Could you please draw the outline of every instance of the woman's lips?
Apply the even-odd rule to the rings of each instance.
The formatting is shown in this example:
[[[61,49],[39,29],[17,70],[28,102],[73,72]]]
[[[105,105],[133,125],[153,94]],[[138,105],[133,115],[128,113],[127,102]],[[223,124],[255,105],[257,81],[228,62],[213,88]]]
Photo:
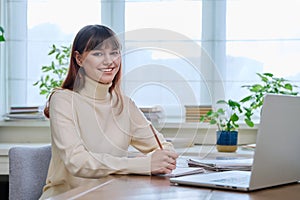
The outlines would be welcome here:
[[[114,68],[100,68],[99,70],[102,72],[109,72],[113,71]]]

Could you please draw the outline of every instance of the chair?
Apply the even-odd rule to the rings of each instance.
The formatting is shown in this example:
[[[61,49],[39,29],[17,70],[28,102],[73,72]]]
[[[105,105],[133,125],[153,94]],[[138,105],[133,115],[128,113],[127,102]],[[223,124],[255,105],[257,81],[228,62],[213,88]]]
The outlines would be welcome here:
[[[18,146],[10,148],[9,153],[9,200],[37,200],[41,196],[43,187],[45,184],[49,165],[51,157],[51,144],[46,146],[32,147],[22,146]]]

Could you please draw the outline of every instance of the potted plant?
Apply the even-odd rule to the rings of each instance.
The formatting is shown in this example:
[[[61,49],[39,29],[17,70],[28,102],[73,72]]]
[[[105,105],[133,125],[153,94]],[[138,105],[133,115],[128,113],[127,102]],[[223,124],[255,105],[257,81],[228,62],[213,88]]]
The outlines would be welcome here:
[[[5,40],[4,34],[4,30],[2,26],[0,26],[0,42],[4,42]]]
[[[243,85],[242,88],[246,88],[250,91],[250,95],[246,96],[246,97],[239,101],[228,100],[228,101],[221,100],[217,101],[217,104],[224,104],[225,108],[220,108],[214,111],[214,110],[209,111],[204,115],[199,118],[201,122],[207,121],[211,124],[217,125],[217,149],[220,151],[234,152],[237,148],[237,138],[240,118],[243,116],[245,124],[250,127],[254,127],[254,123],[252,119],[254,112],[258,110],[262,107],[265,95],[269,93],[277,94],[292,95],[296,95],[299,93],[292,90],[299,86],[291,84],[288,80],[283,78],[279,78],[275,77],[272,73],[256,73],[260,78],[262,83],[258,84],[248,85]]]
[[[206,114],[201,116],[200,119],[201,122],[208,121],[212,125],[216,125],[217,127],[216,136],[217,140],[216,145],[217,143],[217,150],[221,152],[234,152],[237,150],[238,134],[238,130],[239,126],[238,122],[243,114],[244,116],[244,121],[248,126],[253,127],[254,123],[252,122],[248,111],[242,107],[240,102],[234,101],[229,99],[228,101],[222,100],[217,101],[217,104],[223,104],[223,106],[215,110],[209,110]]]
[[[53,56],[54,58],[50,65],[46,65],[41,68],[44,75],[41,76],[40,80],[39,80],[32,85],[37,86],[39,86],[41,96],[42,95],[46,95],[46,99],[51,94],[52,90],[58,87],[61,87],[63,81],[67,73],[68,67],[70,60],[70,54],[71,46],[65,46],[57,47],[56,45],[52,45],[52,47],[48,54],[49,56]]]

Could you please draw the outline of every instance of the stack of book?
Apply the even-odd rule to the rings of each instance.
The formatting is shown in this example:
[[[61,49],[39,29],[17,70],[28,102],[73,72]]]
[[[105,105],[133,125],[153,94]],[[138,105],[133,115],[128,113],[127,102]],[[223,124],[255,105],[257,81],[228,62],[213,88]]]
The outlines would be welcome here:
[[[160,123],[163,118],[164,118],[164,114],[163,110],[161,106],[147,106],[143,107],[139,107],[140,109],[143,113],[147,119],[153,123]]]
[[[185,116],[186,122],[199,122],[201,116],[206,114],[208,111],[212,110],[212,106],[210,105],[185,105]]]
[[[10,112],[4,115],[4,120],[10,121],[17,120],[44,120],[45,118],[45,117],[42,110],[39,106],[13,106],[10,108]]]

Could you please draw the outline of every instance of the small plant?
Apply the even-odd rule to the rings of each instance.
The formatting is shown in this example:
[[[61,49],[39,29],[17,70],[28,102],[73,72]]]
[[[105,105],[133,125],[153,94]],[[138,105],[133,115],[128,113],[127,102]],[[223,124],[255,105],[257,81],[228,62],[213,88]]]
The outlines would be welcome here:
[[[238,121],[240,120],[240,116],[245,113],[245,118],[244,120],[247,125],[253,128],[254,124],[248,116],[247,110],[244,110],[239,102],[231,100],[226,101],[224,100],[220,100],[216,102],[218,103],[216,104],[224,104],[226,108],[218,108],[215,112],[214,110],[208,111],[204,116],[203,114],[200,118],[200,122],[208,121],[211,125],[217,125],[218,130],[223,131],[233,131],[238,129],[239,127]]]
[[[35,86],[39,86],[41,96],[42,95],[46,95],[46,99],[48,97],[54,88],[61,87],[63,81],[67,73],[68,67],[70,60],[70,54],[71,46],[67,47],[68,46],[62,46],[59,48],[56,47],[56,45],[53,45],[52,48],[48,54],[50,56],[54,56],[54,60],[52,61],[50,65],[42,66],[41,70],[45,74],[41,76],[40,80],[34,83],[33,85]]]
[[[1,25],[0,28],[0,42],[4,42],[5,40],[4,33],[4,29]]]
[[[287,79],[274,77],[274,75],[270,73],[256,73],[260,78],[262,82],[261,84],[245,85],[241,88],[246,88],[252,93],[239,101],[227,100],[229,101],[221,100],[217,101],[217,104],[225,104],[227,107],[227,109],[223,108],[219,108],[218,110],[214,111],[213,110],[209,111],[204,115],[200,117],[200,122],[208,121],[211,125],[216,124],[219,131],[233,131],[239,128],[238,122],[241,116],[243,116],[245,122],[249,127],[253,127],[254,125],[252,118],[254,111],[259,109],[262,107],[265,95],[269,93],[275,94],[294,95],[298,95],[298,92],[292,90],[298,86],[289,83]]]

